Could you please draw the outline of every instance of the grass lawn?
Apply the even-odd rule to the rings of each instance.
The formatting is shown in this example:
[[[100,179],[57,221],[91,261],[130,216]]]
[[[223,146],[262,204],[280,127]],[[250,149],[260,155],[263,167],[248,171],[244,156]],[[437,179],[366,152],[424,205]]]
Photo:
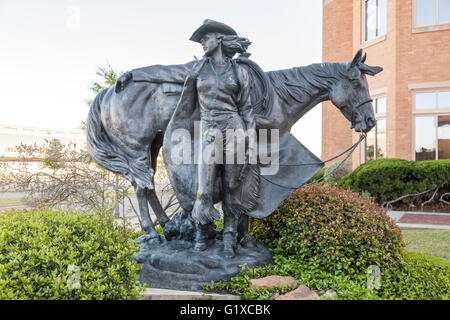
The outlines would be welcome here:
[[[450,230],[422,229],[416,230],[412,229],[410,230],[402,230],[405,241],[407,245],[406,249],[410,251],[417,251],[429,254],[445,259],[450,260]]]

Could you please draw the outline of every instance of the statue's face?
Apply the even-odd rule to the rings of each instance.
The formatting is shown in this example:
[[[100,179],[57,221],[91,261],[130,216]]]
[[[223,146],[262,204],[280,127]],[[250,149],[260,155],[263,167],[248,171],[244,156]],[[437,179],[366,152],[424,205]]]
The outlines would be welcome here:
[[[216,51],[220,44],[219,40],[216,33],[206,33],[200,40],[200,42],[203,48],[204,52],[206,56],[210,56]]]

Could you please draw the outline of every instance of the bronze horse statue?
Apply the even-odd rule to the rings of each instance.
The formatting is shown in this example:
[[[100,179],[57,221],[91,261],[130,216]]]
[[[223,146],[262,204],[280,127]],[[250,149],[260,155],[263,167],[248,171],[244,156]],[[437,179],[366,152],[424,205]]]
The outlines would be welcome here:
[[[183,84],[195,61],[186,64],[165,66],[158,65],[132,70],[115,85],[100,92],[95,98],[90,108],[87,123],[88,146],[92,158],[99,164],[113,172],[125,175],[136,191],[143,228],[146,233],[148,241],[159,241],[159,237],[150,218],[148,204],[152,207],[163,229],[169,220],[157,198],[154,187],[154,174],[157,164],[157,156],[164,142],[164,159],[169,168],[168,173],[182,208],[187,212],[191,211],[195,198],[197,178],[193,167],[188,170],[180,170],[166,159],[170,152],[170,140],[164,135],[181,95]],[[360,49],[348,63],[320,63],[307,66],[268,72],[263,72],[253,63],[245,57],[238,60],[249,69],[253,83],[252,102],[255,108],[257,128],[278,128],[290,135],[289,131],[300,118],[315,106],[324,101],[330,100],[350,122],[353,129],[358,132],[367,132],[375,126],[375,117],[369,93],[366,75],[375,76],[382,68],[365,65],[365,57]],[[260,218],[266,216],[275,210],[279,203],[294,190],[277,189],[275,184],[265,190],[266,198],[275,192],[280,194],[279,201],[266,202],[264,195],[261,199],[264,212],[254,215]],[[323,166],[323,163],[298,142],[298,147],[303,149],[303,153],[317,162],[307,174],[298,167],[297,174],[303,174],[302,181],[306,181]],[[248,217],[244,217],[238,227],[238,238],[248,238]],[[189,183],[179,182],[189,180]]]

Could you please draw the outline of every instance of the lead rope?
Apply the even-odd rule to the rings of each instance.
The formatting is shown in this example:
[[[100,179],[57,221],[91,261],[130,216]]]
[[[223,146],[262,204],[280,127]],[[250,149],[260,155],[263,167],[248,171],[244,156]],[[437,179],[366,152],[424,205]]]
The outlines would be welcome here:
[[[319,182],[329,176],[337,170],[350,156],[354,151],[359,144],[366,138],[366,133],[361,133],[360,137],[356,143],[344,151],[337,155],[327,160],[317,163],[289,164],[283,166],[297,166],[308,165],[323,164],[327,162],[331,161],[339,157],[348,152],[349,152],[343,160],[330,172],[324,175],[320,178],[313,181],[307,184],[304,184],[297,187],[290,187],[281,185],[272,181],[271,181],[262,175],[260,175],[263,179],[272,184],[285,189],[291,189],[293,190],[307,187],[311,185]]]

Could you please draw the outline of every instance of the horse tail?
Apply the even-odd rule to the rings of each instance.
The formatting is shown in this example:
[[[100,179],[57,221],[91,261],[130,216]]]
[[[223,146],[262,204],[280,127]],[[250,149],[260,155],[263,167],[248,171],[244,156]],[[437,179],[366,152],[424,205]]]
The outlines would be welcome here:
[[[122,174],[133,184],[145,188],[153,189],[153,170],[144,165],[138,158],[135,162],[123,149],[113,141],[111,139],[106,131],[101,119],[101,102],[108,89],[104,89],[96,96],[89,110],[86,126],[87,130],[87,136],[88,148],[91,156],[96,163],[115,173]]]

